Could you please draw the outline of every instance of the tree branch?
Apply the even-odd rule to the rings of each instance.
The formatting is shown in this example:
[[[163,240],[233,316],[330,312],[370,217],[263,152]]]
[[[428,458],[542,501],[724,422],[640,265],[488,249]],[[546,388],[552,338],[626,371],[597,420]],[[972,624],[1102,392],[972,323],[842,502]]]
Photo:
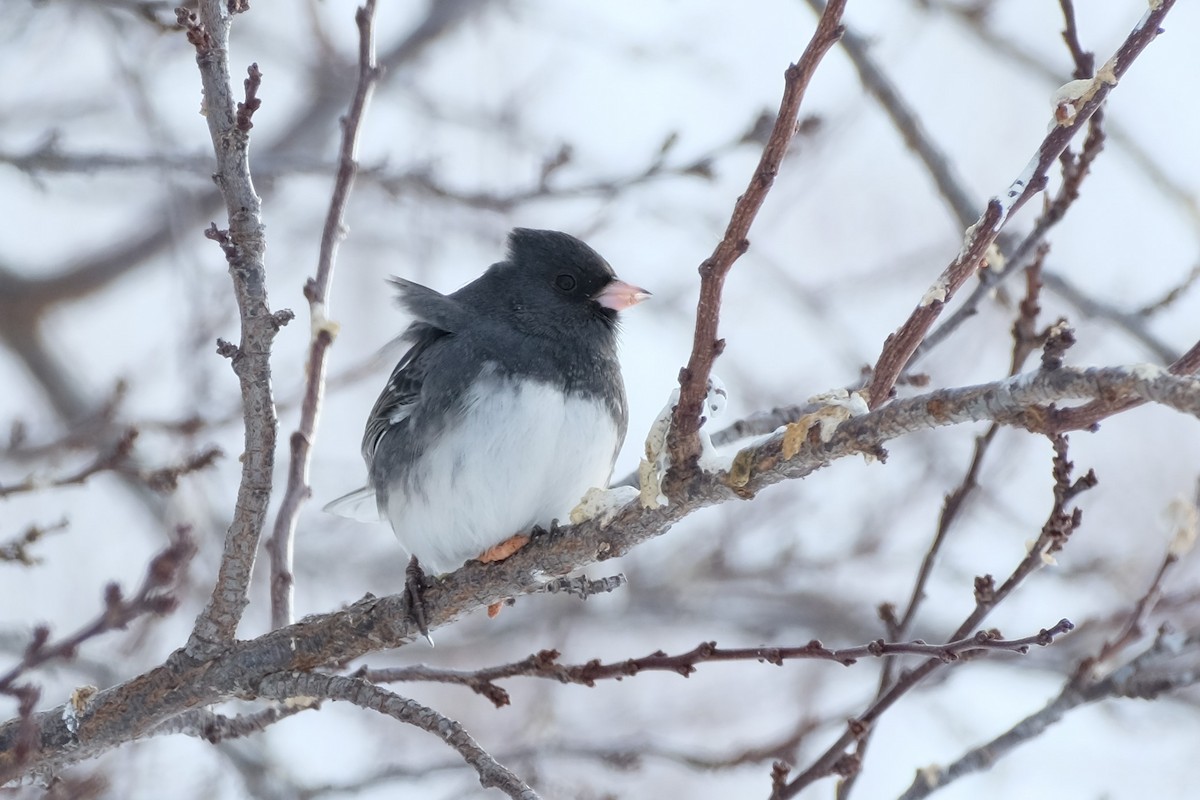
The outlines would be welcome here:
[[[1028,553],[998,589],[991,574],[975,578],[975,608],[949,638],[958,639],[980,624],[985,617],[1034,571],[1052,561],[1052,554],[1062,548],[1070,534],[1081,523],[1081,513],[1077,507],[1072,514],[1067,512],[1066,505],[1078,494],[1096,484],[1092,472],[1075,481],[1071,481],[1071,463],[1066,460],[1066,438],[1059,437],[1055,442],[1055,454],[1053,462],[1054,501],[1039,539],[1030,547]],[[942,665],[931,659],[901,674],[897,680],[881,686],[874,700],[864,712],[851,720],[845,732],[816,759],[790,782],[786,780],[787,770],[775,770],[771,800],[782,800],[795,796],[809,785],[832,773],[843,776],[846,793],[853,786],[855,775],[861,770],[864,751],[874,725],[886,710]],[[856,745],[853,754],[845,751],[852,745]],[[1071,624],[1064,619],[1066,629],[1071,630]]]
[[[1029,199],[1045,188],[1050,167],[1058,159],[1074,136],[1100,108],[1108,94],[1142,51],[1156,38],[1161,23],[1174,4],[1174,0],[1164,0],[1148,10],[1117,51],[1091,81],[1088,87],[1070,100],[1071,116],[1058,118],[1033,157],[1002,198],[993,198],[975,224],[968,228],[962,251],[938,278],[909,318],[886,342],[874,369],[869,391],[869,406],[875,409],[888,399],[898,377],[911,361],[945,306],[983,262],[984,255],[999,235],[1005,224]],[[1033,254],[1044,230],[1035,238],[1031,235],[1009,260],[1012,270],[1024,265],[1023,253]],[[1034,231],[1057,222],[1055,215],[1046,213]],[[1068,204],[1073,198],[1066,181],[1060,199]]]
[[[1200,379],[1176,376],[1150,366],[1082,370],[1065,367],[1019,375],[1003,381],[958,389],[946,389],[894,402],[873,412],[844,421],[826,442],[807,437],[789,459],[782,454],[785,431],[744,449],[738,458],[745,468],[734,483],[729,473],[697,473],[687,487],[687,501],[649,510],[632,501],[605,525],[598,518],[537,537],[508,560],[487,565],[473,560],[426,589],[424,618],[430,630],[446,626],[473,610],[540,591],[545,582],[592,563],[623,555],[638,544],[665,533],[679,520],[702,508],[740,498],[782,481],[803,478],[838,459],[857,454],[879,454],[882,443],[910,432],[990,419],[1038,431],[1046,415],[1040,404],[1123,394],[1134,395],[1200,418]],[[261,676],[340,663],[388,648],[401,647],[421,635],[406,592],[382,598],[369,596],[343,610],[314,616],[248,641],[233,642],[209,661],[199,662],[178,652],[161,666],[94,695],[75,732],[66,727],[63,705],[32,715],[40,748],[25,770],[56,767],[97,756],[187,710],[246,695],[246,688]],[[19,720],[0,725],[0,752],[11,748],[18,737]]]
[[[338,171],[323,231],[316,275],[305,284],[304,293],[309,303],[312,335],[305,370],[306,377],[299,427],[290,437],[291,453],[287,485],[268,546],[271,568],[271,625],[277,628],[291,623],[294,580],[292,567],[294,535],[301,506],[311,496],[312,490],[308,482],[311,448],[316,432],[324,390],[327,356],[336,332],[336,325],[328,317],[328,300],[338,247],[346,234],[345,211],[358,169],[357,154],[359,129],[375,85],[381,73],[375,61],[374,30],[375,0],[366,0],[366,4],[358,9],[355,18],[359,33],[359,78],[349,111],[342,120],[343,134],[340,150]]]
[[[795,132],[800,106],[809,83],[823,57],[842,35],[840,21],[847,0],[834,0],[821,16],[811,39],[800,59],[785,71],[785,86],[778,114],[748,188],[737,200],[725,233],[713,253],[700,267],[701,282],[692,350],[688,363],[680,374],[679,401],[673,413],[668,439],[671,464],[663,484],[667,496],[675,499],[686,484],[688,475],[696,470],[701,448],[699,437],[702,409],[713,363],[725,345],[717,336],[724,280],[735,262],[749,247],[749,230],[773,183]]]
[[[350,702],[363,708],[375,711],[434,734],[455,750],[475,769],[484,788],[498,788],[510,797],[520,800],[538,800],[538,795],[516,775],[499,763],[471,737],[461,725],[430,708],[362,680],[317,673],[286,673],[266,676],[257,686],[260,695],[282,701],[312,698]]]
[[[1101,678],[1096,676],[1099,669],[1140,636],[1148,613],[1161,595],[1162,585],[1170,568],[1176,564],[1182,554],[1173,543],[1147,589],[1131,610],[1123,630],[1115,639],[1105,642],[1096,654],[1083,659],[1057,696],[1039,711],[1026,717],[1003,734],[982,745],[971,749],[947,767],[931,767],[919,770],[911,785],[901,796],[901,800],[920,800],[963,776],[987,769],[1018,746],[1037,737],[1075,708],[1109,698],[1146,698],[1200,682],[1200,639],[1193,637],[1180,642],[1165,629],[1161,629],[1152,646]],[[1175,668],[1163,668],[1163,662],[1169,662],[1184,656],[1185,663]]]
[[[248,599],[248,588],[272,490],[277,421],[271,382],[270,352],[277,330],[291,318],[291,313],[272,314],[267,299],[264,232],[259,198],[255,191],[249,167],[248,152],[251,117],[258,104],[257,91],[262,79],[256,65],[250,66],[244,101],[235,105],[228,64],[228,46],[231,17],[220,0],[201,0],[197,15],[181,9],[178,13],[194,48],[204,90],[204,103],[217,166],[214,178],[225,201],[229,225],[227,232],[211,227],[208,235],[220,244],[228,261],[241,321],[241,341],[237,347],[223,343],[217,350],[230,358],[241,387],[245,431],[241,478],[233,518],[226,535],[218,577],[207,605],[196,621],[185,650],[192,658],[209,658],[233,640]]]
[[[993,422],[984,434],[976,438],[971,461],[960,484],[945,498],[934,536],[918,570],[907,604],[898,620],[891,604],[881,605],[879,612],[889,636],[893,638],[907,637],[918,611],[926,597],[925,591],[936,562],[955,522],[979,486],[978,478],[984,458],[1000,429],[1000,424]],[[1040,312],[1041,270],[1042,262],[1040,258],[1026,270],[1026,295],[1020,304],[1018,316],[1012,327],[1013,343],[1009,374],[1016,375],[1040,341],[1046,338],[1036,333],[1037,317]],[[893,684],[899,659],[887,659],[881,668],[876,697],[882,697]],[[860,771],[845,777],[837,786],[837,800],[844,800],[850,795]],[[869,729],[856,743],[855,757],[858,764],[864,762],[873,732]]]
[[[698,664],[713,662],[751,661],[779,666],[790,660],[823,660],[850,666],[865,658],[879,658],[903,654],[931,657],[947,663],[988,651],[1007,651],[1025,654],[1032,645],[1044,646],[1053,642],[1054,638],[1073,629],[1072,623],[1065,619],[1033,636],[1005,641],[996,630],[979,631],[972,636],[940,644],[929,644],[923,641],[887,642],[881,639],[865,645],[831,650],[815,640],[803,646],[766,646],[751,648],[720,648],[713,642],[705,642],[687,652],[673,655],[658,651],[647,656],[604,664],[597,659],[578,665],[558,664],[558,651],[545,650],[510,664],[470,671],[436,669],[422,665],[372,670],[364,668],[353,675],[374,683],[404,681],[425,681],[465,685],[500,707],[510,704],[508,693],[493,682],[499,679],[521,676],[548,679],[591,687],[599,680],[621,679],[649,671],[674,672],[686,678],[696,672]]]

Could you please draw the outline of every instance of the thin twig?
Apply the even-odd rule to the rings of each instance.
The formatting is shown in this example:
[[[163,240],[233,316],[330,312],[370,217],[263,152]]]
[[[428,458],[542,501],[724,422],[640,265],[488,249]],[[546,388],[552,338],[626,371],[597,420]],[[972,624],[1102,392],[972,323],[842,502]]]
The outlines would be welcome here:
[[[988,249],[996,240],[1007,221],[1031,198],[1045,188],[1049,169],[1065,150],[1071,140],[1100,108],[1109,93],[1137,57],[1157,36],[1161,22],[1174,4],[1174,0],[1164,0],[1148,10],[1117,51],[1100,70],[1087,89],[1074,99],[1071,116],[1057,121],[1023,171],[1010,185],[1003,198],[993,198],[981,216],[967,231],[963,247],[959,255],[942,273],[904,323],[886,342],[873,371],[868,400],[870,407],[876,408],[888,399],[898,377],[909,365],[943,309],[969,277],[978,270]],[[1066,185],[1035,227],[1038,237],[1029,236],[1011,257],[1008,267],[1013,270],[1025,266],[1024,258],[1034,255],[1047,226],[1056,223],[1072,200],[1077,187],[1077,180],[1072,186]],[[1081,164],[1079,178],[1086,170]]]
[[[820,727],[821,721],[806,719],[779,741],[735,750],[727,754],[712,754],[709,747],[687,749],[665,746],[651,737],[632,739],[624,735],[614,744],[575,743],[556,737],[531,744],[527,741],[492,750],[503,763],[537,762],[555,758],[574,760],[584,759],[598,762],[603,767],[624,772],[636,769],[649,760],[662,760],[694,770],[715,771],[782,757],[800,745],[806,737]],[[389,765],[352,780],[338,783],[328,783],[299,788],[296,796],[301,800],[340,794],[357,794],[385,783],[406,779],[423,778],[439,772],[460,770],[464,766],[461,759],[444,759],[418,766]]]
[[[83,643],[104,633],[126,627],[131,621],[145,614],[164,615],[174,610],[179,602],[172,592],[177,579],[195,552],[195,546],[186,528],[177,528],[173,542],[150,561],[138,592],[127,600],[116,583],[106,585],[104,597],[104,609],[95,619],[72,634],[58,641],[50,642],[50,629],[44,625],[36,627],[31,640],[18,663],[0,676],[0,693],[8,693],[14,686],[14,682],[27,672],[50,661],[73,658]]]
[[[752,224],[772,185],[795,132],[800,107],[809,83],[823,57],[842,35],[840,22],[847,0],[833,0],[821,16],[811,39],[799,60],[785,70],[783,95],[775,122],[749,185],[737,201],[724,235],[711,256],[699,268],[701,280],[692,351],[686,366],[681,372],[679,400],[673,414],[668,440],[671,464],[663,485],[668,497],[675,497],[696,467],[701,448],[698,432],[701,424],[701,414],[713,363],[724,347],[724,341],[718,338],[718,325],[724,280],[734,263],[749,247],[748,235]]]
[[[367,0],[354,15],[359,33],[359,78],[350,109],[342,121],[343,132],[338,171],[323,231],[316,276],[305,283],[304,294],[309,303],[312,335],[306,362],[306,380],[298,429],[290,437],[291,454],[286,488],[268,546],[271,568],[271,627],[280,628],[292,622],[294,575],[292,568],[294,536],[301,506],[311,496],[312,490],[308,482],[312,444],[315,438],[324,389],[327,358],[337,327],[328,317],[329,296],[338,247],[346,234],[345,211],[358,169],[357,155],[358,133],[375,85],[382,73],[376,63],[373,26],[376,0]]]
[[[422,665],[374,670],[364,669],[354,674],[371,682],[426,681],[461,684],[486,697],[499,707],[509,704],[508,693],[493,681],[517,676],[547,679],[592,687],[598,680],[619,680],[646,672],[671,672],[687,677],[697,671],[697,665],[712,662],[752,661],[780,666],[787,660],[823,660],[849,666],[864,658],[878,658],[903,654],[931,657],[947,663],[986,651],[1007,651],[1025,654],[1032,645],[1049,645],[1057,635],[1073,630],[1072,622],[1061,620],[1055,626],[1025,638],[1005,641],[996,630],[979,631],[973,635],[942,644],[929,644],[923,641],[901,642],[875,641],[865,645],[830,650],[816,640],[801,646],[767,646],[751,648],[720,648],[713,642],[705,642],[689,651],[674,655],[659,651],[644,657],[604,664],[597,660],[578,665],[558,664],[559,652],[545,649],[518,662],[471,671],[437,669]]]
[[[975,586],[976,607],[949,638],[956,640],[977,627],[988,614],[1034,571],[1045,564],[1065,543],[1070,534],[1082,521],[1078,507],[1071,513],[1066,512],[1066,505],[1076,496],[1095,484],[1092,472],[1075,481],[1071,480],[1071,464],[1066,458],[1066,441],[1060,436],[1055,442],[1053,473],[1055,481],[1053,506],[1038,540],[1001,586],[997,588],[990,574],[976,579]],[[780,782],[771,796],[771,800],[794,797],[807,786],[828,775],[835,773],[849,779],[861,769],[860,752],[847,753],[845,749],[869,736],[873,725],[888,708],[941,665],[938,661],[928,660],[913,669],[901,674],[897,680],[881,690],[865,712],[852,720],[840,738],[790,782]]]
[[[0,562],[10,562],[19,563],[25,566],[32,566],[40,563],[41,559],[31,553],[29,548],[47,534],[67,529],[68,523],[65,518],[59,522],[47,525],[31,524],[20,534],[5,541],[0,542]]]
[[[1057,696],[1041,710],[1026,717],[1001,735],[982,745],[971,749],[947,767],[930,767],[919,770],[910,787],[901,795],[900,800],[920,800],[963,776],[989,768],[1019,745],[1037,737],[1075,708],[1109,698],[1148,697],[1200,682],[1200,670],[1185,668],[1174,671],[1154,670],[1156,659],[1179,655],[1183,650],[1200,650],[1200,642],[1193,638],[1180,644],[1168,644],[1166,632],[1161,631],[1151,647],[1103,677],[1096,677],[1097,667],[1108,663],[1118,653],[1140,637],[1148,616],[1161,594],[1165,576],[1181,555],[1172,545],[1147,589],[1131,609],[1121,633],[1114,639],[1105,642],[1097,653],[1082,660]]]
[[[881,607],[880,612],[889,636],[896,639],[907,637],[925,596],[925,590],[938,557],[952,527],[972,495],[979,487],[978,478],[984,458],[1000,429],[999,423],[992,423],[986,432],[976,438],[972,459],[960,484],[945,498],[933,539],[923,559],[903,613],[896,619],[894,610],[889,603]],[[1019,306],[1019,313],[1012,330],[1013,344],[1009,375],[1017,374],[1042,338],[1036,332],[1037,317],[1040,312],[1041,269],[1042,261],[1041,257],[1026,270],[1026,294]],[[876,696],[881,697],[892,686],[899,659],[886,659],[882,667]],[[845,800],[850,794],[860,772],[854,772],[844,777],[837,787],[837,800]],[[865,732],[855,745],[855,760],[860,765],[864,762],[874,729]],[[1046,248],[1042,248],[1039,255],[1044,257]]]
[[[83,484],[95,475],[104,472],[112,472],[130,481],[139,483],[157,492],[168,492],[176,490],[180,477],[210,467],[223,453],[218,447],[210,446],[193,454],[178,464],[149,469],[139,466],[132,457],[134,443],[138,433],[137,428],[126,428],[115,441],[101,452],[89,463],[69,474],[52,478],[44,478],[33,475],[20,482],[0,486],[0,498],[16,494],[41,491],[47,489]]]
[[[840,43],[858,74],[863,87],[872,95],[884,110],[909,149],[916,153],[936,186],[939,194],[964,228],[979,215],[979,205],[966,189],[966,184],[956,172],[953,163],[936,143],[885,71],[871,58],[869,41],[846,29]],[[826,6],[825,0],[804,0],[815,12],[822,13]]]
[[[1059,0],[1060,7],[1064,18],[1064,29],[1062,33],[1063,39],[1072,57],[1075,67],[1073,75],[1074,79],[1087,79],[1093,76],[1094,70],[1094,54],[1084,49],[1080,43],[1073,2],[1072,0]]]
[[[1192,288],[1200,278],[1200,262],[1192,267],[1187,276],[1180,282],[1169,290],[1159,298],[1144,305],[1135,312],[1140,317],[1147,318],[1172,305]]]
[[[428,707],[362,680],[318,673],[284,673],[267,676],[258,685],[259,695],[282,701],[303,697],[350,702],[363,708],[375,711],[434,734],[455,750],[475,769],[484,788],[496,788],[519,800],[538,800],[538,795],[522,780],[498,762],[470,736],[460,724]]]

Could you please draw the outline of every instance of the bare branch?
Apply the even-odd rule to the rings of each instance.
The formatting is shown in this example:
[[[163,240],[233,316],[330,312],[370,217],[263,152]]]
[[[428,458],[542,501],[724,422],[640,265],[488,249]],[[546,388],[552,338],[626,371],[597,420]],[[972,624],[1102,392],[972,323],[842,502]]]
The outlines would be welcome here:
[[[1069,515],[1065,506],[1078,494],[1096,484],[1092,472],[1075,481],[1071,481],[1071,464],[1066,458],[1066,439],[1058,436],[1055,440],[1055,455],[1053,461],[1054,501],[1041,535],[1003,584],[997,589],[991,575],[977,577],[975,583],[975,608],[949,638],[958,639],[977,626],[1033,572],[1050,561],[1053,554],[1062,548],[1070,534],[1082,521],[1078,507]],[[826,750],[790,782],[777,781],[770,800],[793,797],[809,785],[833,773],[846,778],[844,794],[852,788],[855,776],[861,769],[863,756],[874,724],[887,709],[941,665],[931,658],[915,668],[902,673],[894,682],[883,683],[868,709],[851,720],[846,731]],[[1070,631],[1073,626],[1063,619],[1064,631]],[[845,751],[852,745],[856,745],[853,754]]]
[[[1079,41],[1074,6],[1072,0],[1059,0],[1064,19],[1064,29],[1062,35],[1065,42],[1075,64],[1074,79],[1087,79],[1092,77],[1094,73],[1094,54],[1084,49]]]
[[[284,701],[294,698],[312,698],[351,702],[363,708],[375,711],[434,734],[455,750],[475,769],[484,788],[498,788],[510,797],[522,800],[537,800],[538,795],[516,775],[499,763],[471,737],[462,726],[432,709],[365,681],[338,676],[315,673],[287,673],[266,676],[257,687],[262,696]]]
[[[790,459],[782,458],[783,433],[744,449],[745,481],[735,492],[726,473],[698,473],[687,488],[687,501],[649,510],[632,501],[607,524],[595,519],[535,538],[511,558],[491,565],[471,561],[424,591],[425,618],[430,630],[447,625],[472,610],[539,591],[546,581],[575,572],[579,567],[624,554],[637,545],[666,532],[679,520],[699,509],[738,498],[784,480],[801,478],[842,457],[878,452],[882,443],[907,433],[971,421],[995,420],[1036,429],[1044,417],[1038,404],[1131,393],[1200,418],[1200,379],[1176,376],[1145,366],[1131,369],[1117,368],[1082,370],[1067,367],[1019,375],[1007,380],[969,388],[941,390],[894,402],[878,410],[843,422],[826,442],[805,441]],[[63,705],[33,714],[45,748],[28,768],[50,768],[92,757],[129,741],[134,731],[147,729],[188,709],[246,695],[244,688],[263,675],[339,663],[387,648],[401,647],[421,634],[406,594],[400,594],[381,598],[367,597],[344,610],[315,616],[249,641],[232,643],[213,660],[200,663],[180,655],[139,677],[97,693],[88,708],[86,739],[66,750],[50,743],[75,740],[63,722]],[[924,665],[881,700],[880,712],[934,668]],[[19,720],[0,725],[0,752],[11,746],[18,734]],[[1060,530],[1047,531],[1038,542],[1053,543]],[[1074,484],[1063,490],[1065,497],[1076,489]]]
[[[704,750],[694,751],[664,746],[650,737],[631,741],[626,736],[613,745],[568,742],[558,738],[524,746],[516,745],[495,750],[498,759],[508,763],[529,762],[553,758],[594,760],[622,772],[638,769],[648,760],[661,760],[698,770],[717,770],[762,762],[793,751],[809,735],[820,726],[821,722],[806,719],[780,741],[713,756]],[[416,766],[388,765],[353,781],[310,786],[299,790],[297,796],[305,800],[332,795],[358,793],[384,783],[404,779],[426,777],[439,772],[459,770],[464,766],[461,759],[447,759]]]
[[[19,662],[0,676],[0,693],[17,696],[21,703],[16,734],[17,746],[0,748],[0,785],[11,777],[42,747],[32,712],[39,693],[35,688],[15,683],[28,672],[51,661],[72,659],[85,642],[110,631],[122,629],[139,617],[150,614],[165,615],[174,610],[178,602],[172,590],[195,551],[195,547],[186,529],[178,528],[172,544],[152,559],[142,583],[134,597],[126,599],[117,584],[111,582],[105,589],[104,609],[96,619],[65,638],[51,642],[49,627],[37,627]],[[71,705],[63,711],[65,724],[78,726],[78,714],[83,712],[96,690],[88,686],[88,691],[72,699]]]
[[[27,493],[68,486],[81,485],[95,475],[104,472],[114,472],[143,484],[156,491],[167,492],[175,490],[180,477],[210,467],[222,454],[218,447],[209,447],[194,454],[178,464],[161,467],[149,470],[141,468],[132,458],[134,443],[138,435],[137,428],[126,428],[117,440],[87,464],[66,475],[53,478],[30,476],[18,483],[0,485],[0,498],[22,493]]]
[[[713,662],[750,661],[781,666],[787,660],[823,660],[850,666],[865,658],[878,658],[904,654],[930,657],[948,663],[989,651],[1007,651],[1025,654],[1032,645],[1044,646],[1052,643],[1055,637],[1074,628],[1066,619],[1032,636],[1014,640],[1004,640],[996,630],[980,631],[972,636],[937,645],[922,642],[887,642],[880,640],[854,647],[830,649],[815,640],[803,646],[767,646],[752,648],[720,648],[713,642],[705,642],[684,653],[673,655],[658,651],[647,656],[606,664],[593,660],[581,665],[558,664],[559,652],[545,649],[518,662],[471,671],[437,669],[421,665],[373,670],[364,668],[353,675],[372,682],[423,681],[461,684],[486,697],[498,707],[509,705],[509,695],[493,681],[516,676],[534,677],[593,687],[598,680],[623,679],[648,671],[674,672],[686,678],[696,671],[698,664]]]
[[[1193,637],[1181,641],[1162,628],[1151,647],[1101,677],[1096,676],[1116,655],[1139,637],[1148,614],[1160,597],[1165,576],[1182,554],[1172,545],[1147,589],[1131,610],[1123,630],[1115,639],[1105,642],[1096,654],[1083,659],[1058,695],[1039,711],[1026,717],[1003,734],[980,746],[973,748],[947,767],[931,767],[920,770],[900,800],[919,800],[963,776],[989,768],[1019,745],[1037,737],[1075,708],[1109,698],[1148,698],[1200,682],[1200,639]]]
[[[83,642],[109,631],[123,628],[134,619],[145,614],[165,615],[175,609],[177,601],[169,591],[195,552],[195,546],[186,528],[178,528],[172,544],[152,559],[139,590],[132,599],[126,600],[116,583],[106,586],[104,611],[95,620],[67,638],[53,643],[49,642],[50,630],[44,626],[38,628],[21,661],[0,677],[0,692],[7,691],[24,672],[54,659],[71,658]]]
[[[845,30],[840,43],[858,74],[863,87],[877,100],[901,135],[907,147],[917,154],[935,184],[940,195],[962,226],[967,227],[979,215],[979,205],[968,193],[965,183],[955,171],[954,166],[927,131],[917,115],[903,98],[898,89],[870,55],[868,42],[850,30]],[[809,7],[821,14],[826,6],[825,0],[806,0]]]
[[[907,605],[898,620],[891,603],[880,606],[880,616],[890,637],[901,638],[908,636],[917,613],[925,598],[925,592],[936,562],[955,522],[979,486],[978,479],[984,458],[1000,429],[999,423],[992,423],[984,434],[976,438],[972,458],[962,481],[945,499],[934,537],[920,565]],[[1026,294],[1019,306],[1019,315],[1012,328],[1013,346],[1009,375],[1016,374],[1043,337],[1036,333],[1037,316],[1040,312],[1041,269],[1042,263],[1040,258],[1026,270]],[[899,667],[897,659],[887,659],[881,669],[876,698],[882,697],[893,685],[895,670]],[[860,773],[854,772],[844,777],[837,787],[837,800],[843,800],[849,796]],[[858,765],[864,762],[873,732],[869,730],[856,742],[854,756]]]
[[[28,567],[40,563],[40,559],[29,552],[30,547],[47,534],[63,530],[68,526],[67,519],[48,525],[31,524],[19,535],[4,542],[0,542],[0,562],[16,562]]]
[[[180,9],[180,19],[195,50],[204,89],[205,114],[218,165],[214,178],[225,200],[229,225],[228,232],[210,228],[209,236],[220,243],[229,265],[241,321],[241,341],[235,349],[225,348],[241,386],[245,427],[245,439],[241,478],[233,519],[226,536],[219,573],[208,604],[197,619],[185,651],[193,658],[209,658],[233,640],[247,600],[247,593],[272,488],[277,421],[271,382],[270,352],[275,335],[287,318],[271,312],[267,300],[264,233],[259,198],[254,189],[248,158],[248,124],[252,106],[256,107],[261,74],[252,66],[246,84],[247,93],[239,121],[228,64],[228,45],[231,16],[219,0],[201,0],[197,15]]]
[[[374,30],[375,0],[367,0],[355,16],[359,32],[359,79],[349,112],[342,120],[343,130],[338,172],[324,226],[316,276],[305,284],[304,293],[309,303],[312,334],[306,364],[306,376],[299,427],[290,437],[291,453],[287,485],[268,546],[271,568],[271,618],[273,628],[292,623],[294,576],[292,568],[294,535],[301,506],[311,496],[312,490],[308,482],[311,446],[315,438],[324,390],[327,356],[336,332],[336,326],[328,317],[328,299],[338,247],[345,234],[345,211],[358,169],[357,154],[359,129],[375,85],[381,74],[375,60]]]
[[[784,92],[775,122],[747,190],[738,198],[724,235],[711,256],[700,267],[701,282],[692,351],[687,366],[681,371],[679,401],[674,411],[668,438],[671,465],[664,483],[666,494],[673,499],[687,482],[687,476],[696,470],[701,447],[698,434],[701,423],[701,414],[713,363],[724,347],[724,341],[717,338],[722,291],[725,278],[735,262],[749,247],[748,235],[752,224],[772,185],[795,132],[799,111],[806,89],[823,57],[842,35],[840,20],[845,7],[845,0],[834,0],[821,16],[813,35],[800,60],[786,69]]]
[[[1072,116],[1057,121],[1021,174],[1010,186],[1003,199],[993,198],[981,217],[969,228],[960,254],[942,273],[904,324],[888,339],[876,364],[869,390],[869,404],[873,409],[887,400],[898,377],[909,364],[944,307],[966,281],[981,266],[985,254],[1007,222],[1029,199],[1046,187],[1048,170],[1064,151],[1072,138],[1099,109],[1108,94],[1136,58],[1157,36],[1161,22],[1174,4],[1173,0],[1164,0],[1148,11],[1082,94],[1072,100]],[[1035,251],[1046,229],[1057,222],[1077,192],[1078,182],[1087,169],[1082,162],[1076,175],[1065,182],[1052,208],[1043,215],[1034,231],[1010,258],[1009,269],[1024,267],[1024,255]],[[1095,154],[1097,146],[1084,150]]]
[[[1048,419],[1048,429],[1057,431],[1090,430],[1102,419],[1140,406],[1143,401],[1138,397],[1106,397],[1097,398],[1082,406],[1063,409],[1053,409]],[[1190,375],[1200,371],[1200,340],[1168,367],[1168,373],[1179,375]]]
[[[149,731],[148,736],[183,734],[203,739],[213,744],[231,739],[241,738],[262,732],[270,725],[306,710],[317,708],[314,704],[294,703],[290,705],[276,705],[253,712],[230,717],[204,708],[192,709],[168,720]]]

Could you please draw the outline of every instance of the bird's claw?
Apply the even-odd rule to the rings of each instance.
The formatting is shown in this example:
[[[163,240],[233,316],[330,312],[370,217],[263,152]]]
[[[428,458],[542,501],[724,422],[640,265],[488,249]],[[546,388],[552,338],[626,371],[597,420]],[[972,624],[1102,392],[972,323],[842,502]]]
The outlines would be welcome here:
[[[405,593],[408,600],[411,615],[419,631],[432,648],[434,643],[430,635],[428,625],[428,610],[424,596],[424,592],[432,583],[431,579],[425,574],[415,554],[410,560],[405,572]]]
[[[534,525],[530,531],[531,538],[539,538],[545,536],[554,536],[558,534],[561,529],[557,518],[551,520],[548,529],[538,525]]]

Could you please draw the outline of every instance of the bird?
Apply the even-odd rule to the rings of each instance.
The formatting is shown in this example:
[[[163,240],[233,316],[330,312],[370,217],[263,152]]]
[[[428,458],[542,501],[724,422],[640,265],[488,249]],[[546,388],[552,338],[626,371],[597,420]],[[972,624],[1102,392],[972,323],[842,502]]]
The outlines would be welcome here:
[[[628,405],[617,353],[618,314],[651,296],[648,291],[618,279],[608,262],[583,241],[560,231],[515,228],[508,236],[506,258],[449,295],[402,278],[392,278],[400,304],[414,319],[400,339],[408,345],[368,417],[361,447],[368,474],[367,485],[326,505],[326,511],[363,520],[388,520],[400,543],[425,573],[446,574],[474,557],[486,562],[504,559],[528,542],[529,531],[554,527],[593,488],[606,488],[628,427]]]

